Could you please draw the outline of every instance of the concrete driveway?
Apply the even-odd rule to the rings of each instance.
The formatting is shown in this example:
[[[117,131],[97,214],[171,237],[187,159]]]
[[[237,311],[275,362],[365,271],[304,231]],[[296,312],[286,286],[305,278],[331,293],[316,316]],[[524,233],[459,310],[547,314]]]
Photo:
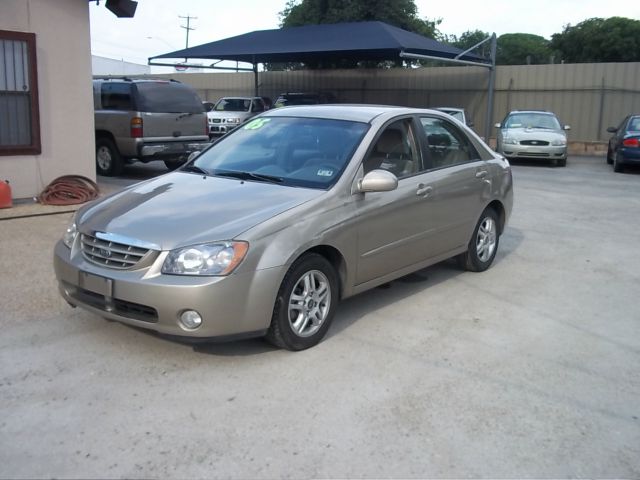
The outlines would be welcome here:
[[[0,279],[0,478],[68,477],[81,478],[478,477],[616,477],[639,478],[640,466],[640,171],[615,175],[601,158],[571,158],[566,169],[520,163],[514,167],[516,201],[511,223],[502,238],[496,264],[484,274],[463,273],[447,262],[343,302],[328,337],[317,347],[298,353],[276,350],[257,340],[192,349],[69,307],[59,298],[51,266],[52,248],[69,221],[70,214],[0,221],[1,274]]]

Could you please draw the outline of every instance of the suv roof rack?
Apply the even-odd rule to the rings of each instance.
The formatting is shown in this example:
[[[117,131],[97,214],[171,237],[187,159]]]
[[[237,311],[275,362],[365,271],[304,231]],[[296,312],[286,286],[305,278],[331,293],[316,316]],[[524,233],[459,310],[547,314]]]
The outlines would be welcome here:
[[[147,74],[141,74],[133,76],[115,75],[94,75],[92,80],[116,80],[127,81],[131,82],[139,80],[145,80],[147,81],[151,80],[155,80],[159,81],[181,83],[180,81],[173,78],[163,78],[159,77],[151,76]]]

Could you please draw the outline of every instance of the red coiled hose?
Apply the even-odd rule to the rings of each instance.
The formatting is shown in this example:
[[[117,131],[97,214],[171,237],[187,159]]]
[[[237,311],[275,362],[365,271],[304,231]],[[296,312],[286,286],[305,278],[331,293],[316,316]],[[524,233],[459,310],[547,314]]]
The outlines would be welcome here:
[[[83,203],[97,198],[99,194],[99,188],[97,184],[89,178],[78,175],[66,175],[54,179],[42,192],[37,198],[39,202],[45,205],[71,205]]]

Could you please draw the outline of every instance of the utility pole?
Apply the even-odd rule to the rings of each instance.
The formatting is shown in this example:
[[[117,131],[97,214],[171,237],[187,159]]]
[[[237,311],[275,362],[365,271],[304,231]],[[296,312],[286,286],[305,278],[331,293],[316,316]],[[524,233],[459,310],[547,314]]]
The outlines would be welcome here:
[[[195,28],[190,27],[190,20],[193,19],[197,19],[197,17],[187,16],[179,16],[179,18],[186,19],[187,21],[187,25],[185,26],[181,26],[182,29],[183,27],[186,31],[186,47],[184,48],[189,48],[189,31],[191,30],[195,30]]]

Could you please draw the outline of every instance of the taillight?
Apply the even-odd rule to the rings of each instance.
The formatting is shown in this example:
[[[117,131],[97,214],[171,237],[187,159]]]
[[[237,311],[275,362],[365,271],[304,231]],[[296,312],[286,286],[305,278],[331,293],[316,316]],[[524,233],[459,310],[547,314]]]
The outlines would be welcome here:
[[[628,138],[622,141],[624,147],[633,147],[637,148],[640,146],[640,142],[638,138]]]
[[[135,117],[131,119],[130,126],[130,136],[133,138],[142,138],[143,136],[143,119],[140,117]]]

